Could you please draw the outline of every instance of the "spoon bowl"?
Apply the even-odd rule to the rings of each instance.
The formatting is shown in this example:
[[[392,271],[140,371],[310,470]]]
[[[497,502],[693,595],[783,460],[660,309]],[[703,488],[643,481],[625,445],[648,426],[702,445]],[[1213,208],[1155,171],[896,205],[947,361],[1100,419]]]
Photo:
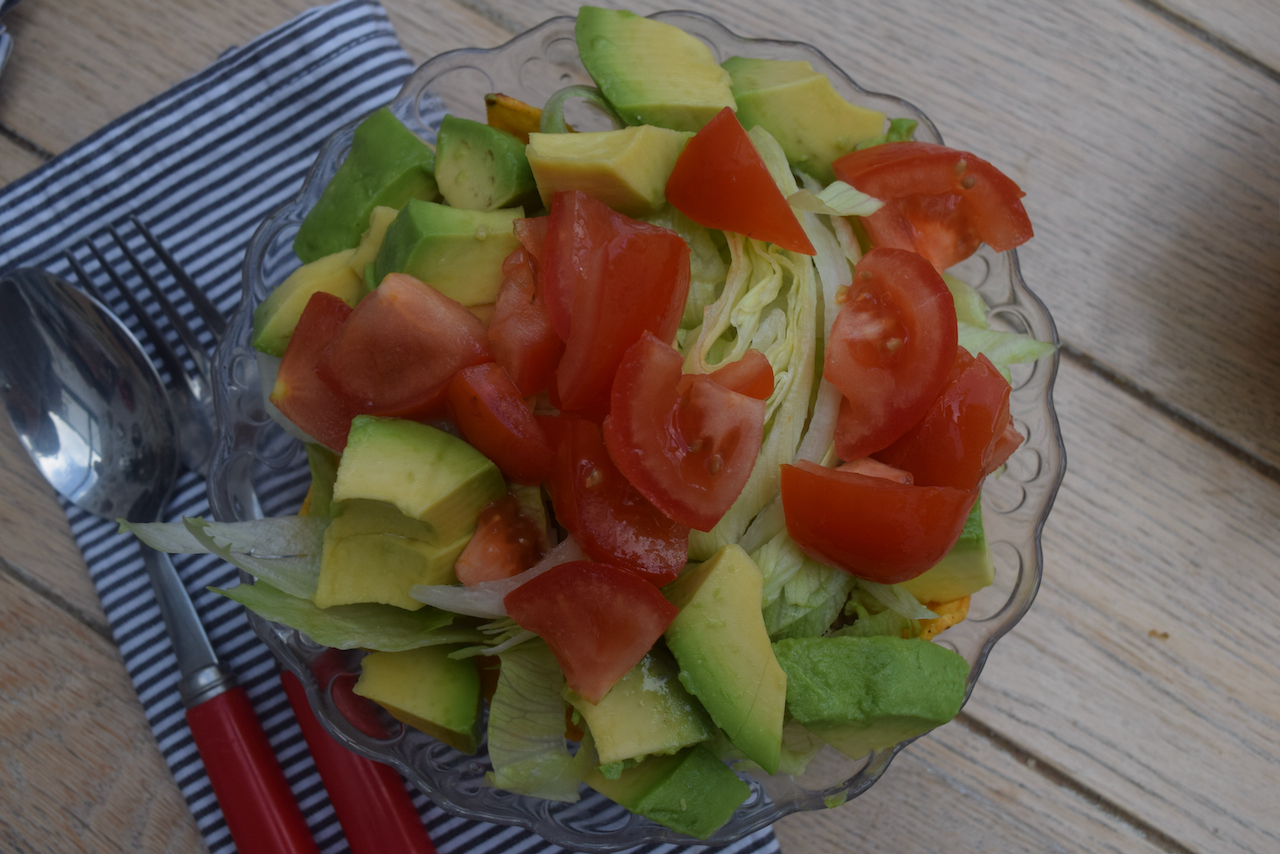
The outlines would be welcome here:
[[[64,497],[96,516],[151,522],[159,517],[179,472],[179,443],[174,414],[160,376],[131,332],[102,305],[55,275],[27,268],[6,275],[0,288],[0,317],[5,318],[6,335],[0,338],[0,397],[21,441],[43,475]]]

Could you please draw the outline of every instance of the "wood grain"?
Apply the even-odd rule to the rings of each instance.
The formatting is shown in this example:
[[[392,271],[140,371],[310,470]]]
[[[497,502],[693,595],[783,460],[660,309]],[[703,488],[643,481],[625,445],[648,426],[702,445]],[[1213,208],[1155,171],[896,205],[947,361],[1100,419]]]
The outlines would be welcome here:
[[[1160,0],[1159,5],[1234,49],[1280,73],[1280,41],[1275,37],[1280,31],[1280,6],[1267,0]]]
[[[0,570],[0,698],[0,787],[6,794],[0,801],[0,848],[11,852],[131,854],[138,852],[194,852],[206,850],[196,825],[160,754],[115,646]]]

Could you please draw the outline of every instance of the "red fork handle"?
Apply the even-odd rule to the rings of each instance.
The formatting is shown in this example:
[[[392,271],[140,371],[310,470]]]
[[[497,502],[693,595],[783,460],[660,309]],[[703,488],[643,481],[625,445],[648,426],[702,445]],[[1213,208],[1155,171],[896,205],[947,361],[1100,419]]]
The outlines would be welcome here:
[[[280,677],[353,854],[437,854],[399,774],[390,767],[352,752],[335,740],[323,727],[313,713],[302,684],[294,674],[286,671]]]
[[[280,765],[243,687],[235,687],[187,709],[187,719],[233,839],[240,854],[319,854],[319,850]]]

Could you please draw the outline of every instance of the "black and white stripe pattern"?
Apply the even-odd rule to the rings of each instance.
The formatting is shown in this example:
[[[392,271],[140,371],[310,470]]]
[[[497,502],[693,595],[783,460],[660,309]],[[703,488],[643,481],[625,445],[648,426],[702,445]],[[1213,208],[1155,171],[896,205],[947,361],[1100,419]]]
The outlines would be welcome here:
[[[322,142],[334,130],[390,101],[412,68],[380,6],[369,0],[346,0],[311,11],[220,58],[213,66],[109,125],[34,172],[0,190],[0,270],[36,265],[72,279],[64,253],[88,238],[107,248],[106,230],[136,212],[227,316],[239,301],[240,268],[246,244],[260,220],[296,193]],[[212,852],[227,854],[235,850],[186,724],[177,691],[178,669],[134,540],[106,522],[68,505],[66,511],[153,732]],[[273,658],[249,628],[240,605],[208,592],[207,587],[234,585],[237,570],[210,556],[177,556],[176,563],[219,655],[233,667],[253,702],[323,852],[349,850],[281,687]],[[415,791],[414,798],[440,854],[494,852],[554,853],[564,851],[523,830],[461,819],[446,814]],[[168,517],[209,515],[203,480],[188,472],[179,482]],[[281,480],[263,505],[267,514],[293,512],[307,487],[296,475]],[[773,831],[766,829],[721,850],[738,853],[779,851]],[[645,852],[689,851],[665,844],[634,849]],[[128,311],[122,299],[111,306],[128,322]]]

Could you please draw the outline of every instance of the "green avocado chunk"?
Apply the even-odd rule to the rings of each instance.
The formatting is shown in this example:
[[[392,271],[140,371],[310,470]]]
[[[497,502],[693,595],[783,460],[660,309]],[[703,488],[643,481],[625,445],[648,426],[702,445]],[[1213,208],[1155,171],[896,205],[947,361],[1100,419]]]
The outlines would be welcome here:
[[[882,113],[852,104],[838,94],[827,77],[815,71],[808,62],[732,57],[722,64],[732,77],[732,91],[738,107],[738,118],[746,129],[759,125],[778,141],[792,166],[826,184],[835,179],[831,164],[837,158],[853,150],[859,142],[883,133],[887,117]]]
[[[377,206],[401,207],[412,198],[431,200],[439,196],[434,176],[435,153],[431,147],[409,130],[386,107],[372,114],[356,128],[351,150],[304,220],[294,240],[293,249],[304,264],[343,250],[355,248],[369,225],[371,211]]]
[[[566,688],[565,697],[581,715],[593,737],[601,765],[654,754],[668,754],[695,743],[710,739],[714,734],[714,725],[705,710],[683,687],[678,678],[678,667],[668,651],[660,645],[653,649],[630,671],[619,680],[597,704],[593,704]]]
[[[771,774],[776,771],[780,758],[788,679],[775,657],[761,611],[763,579],[759,569],[739,545],[725,546],[706,562],[689,568],[662,592],[680,611],[664,633],[667,644],[680,666],[680,681],[700,701],[733,745]]]
[[[432,202],[414,200],[405,206],[388,228],[373,268],[373,281],[378,284],[390,273],[405,273],[433,287],[442,294],[468,307],[494,303],[503,280],[502,263],[520,244],[514,233],[513,221],[524,216],[521,207],[489,211],[465,210]]]
[[[787,675],[787,708],[796,721],[849,757],[855,759],[922,734],[954,718],[963,703],[970,666],[959,654],[925,640],[883,636],[863,637],[841,636],[785,639],[773,645],[779,662]]]
[[[371,652],[362,659],[360,676],[352,690],[356,694],[375,701],[401,722],[430,735],[464,753],[476,753],[479,732],[480,682],[474,659],[451,659],[448,654],[457,647],[429,646],[399,652]]]
[[[525,145],[511,133],[472,120],[446,115],[443,119],[438,133],[434,176],[445,201],[452,207],[468,210],[490,211],[518,204],[535,191],[534,179],[525,152]]]
[[[628,11],[582,6],[577,14],[575,34],[581,60],[593,80],[621,117],[630,125],[648,124],[683,131],[697,131],[725,107],[736,108],[728,73],[718,66],[709,49],[699,39],[670,24],[638,16]]]
[[[936,564],[924,573],[900,585],[923,604],[950,602],[973,594],[994,582],[994,567],[989,545],[985,535],[981,513],[981,500],[974,505],[964,525],[960,538],[948,553]]]
[[[259,351],[273,356],[282,357],[310,297],[320,291],[332,294],[353,307],[363,295],[363,284],[359,276],[349,266],[356,249],[347,249],[316,259],[295,270],[256,307],[253,314],[252,346]]]
[[[637,814],[647,817],[664,826],[700,839],[706,839],[730,819],[734,811],[750,795],[750,787],[703,745],[695,745],[676,754],[650,757],[637,765],[623,770],[617,780],[609,779],[593,767],[584,774],[585,782],[595,790]]]

